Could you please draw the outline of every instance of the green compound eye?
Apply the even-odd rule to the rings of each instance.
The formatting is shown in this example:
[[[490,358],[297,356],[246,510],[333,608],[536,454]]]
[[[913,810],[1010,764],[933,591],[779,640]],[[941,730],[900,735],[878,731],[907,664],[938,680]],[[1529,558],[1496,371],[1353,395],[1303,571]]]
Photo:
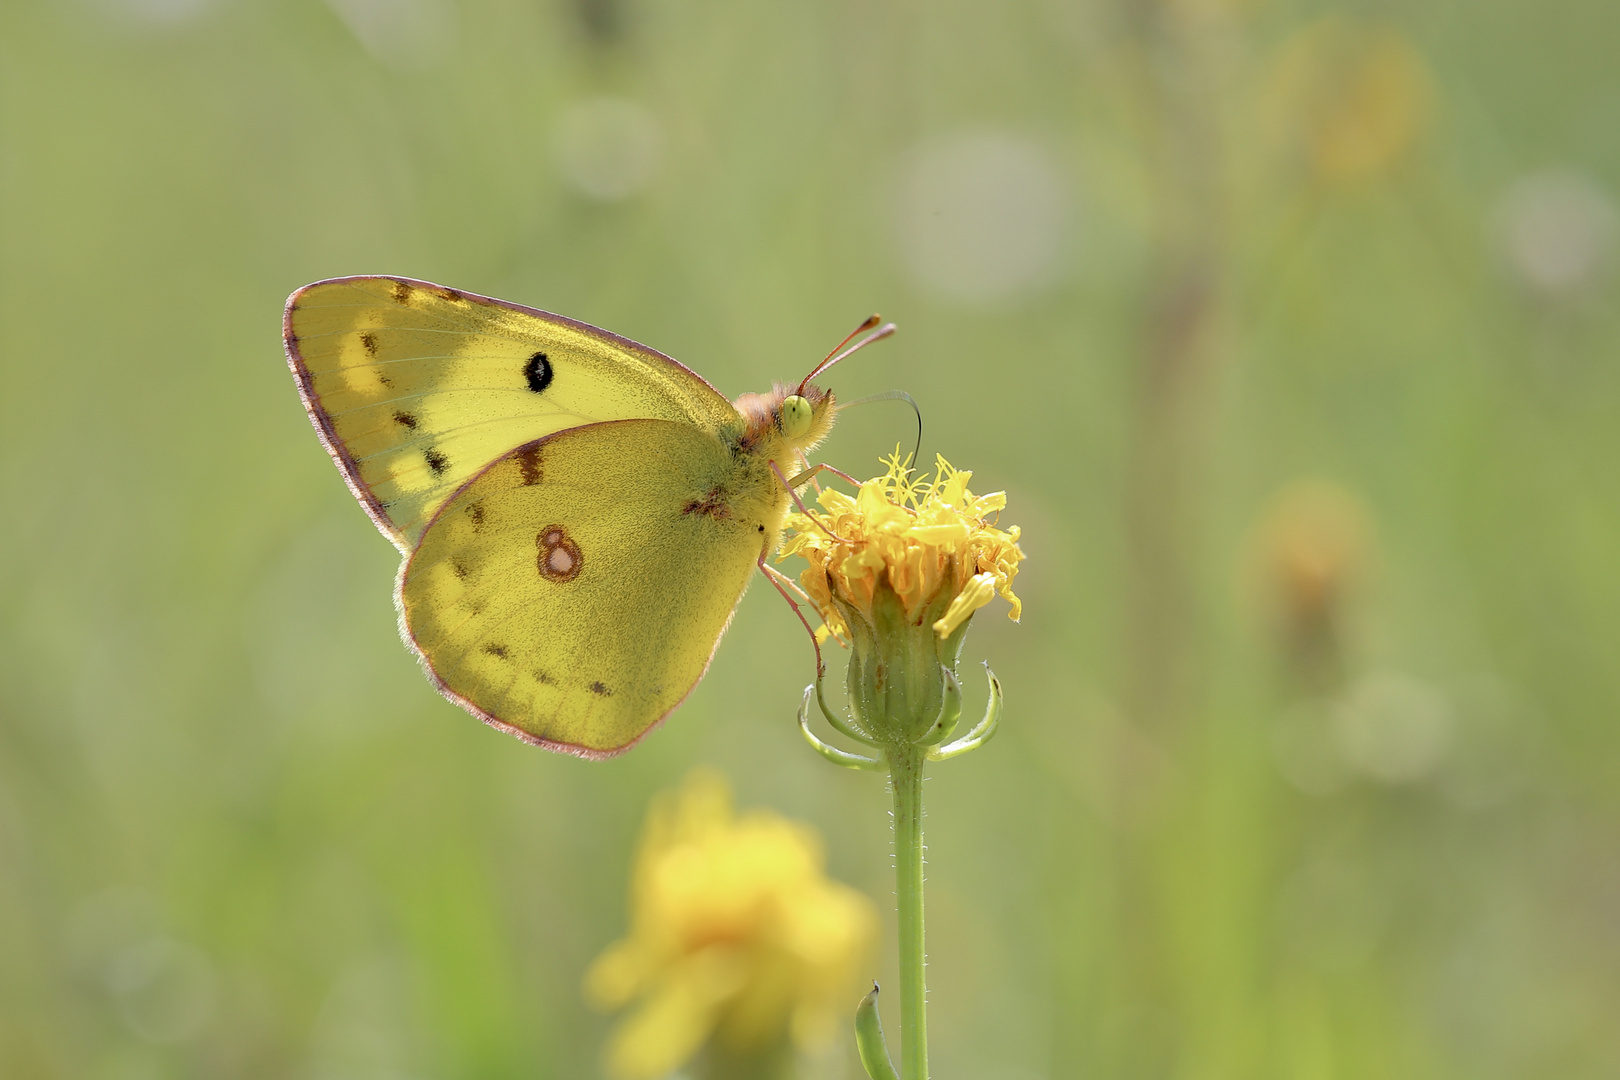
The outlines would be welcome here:
[[[811,404],[802,396],[795,394],[785,398],[780,408],[780,424],[783,434],[790,438],[800,438],[809,431],[813,418],[813,410]]]

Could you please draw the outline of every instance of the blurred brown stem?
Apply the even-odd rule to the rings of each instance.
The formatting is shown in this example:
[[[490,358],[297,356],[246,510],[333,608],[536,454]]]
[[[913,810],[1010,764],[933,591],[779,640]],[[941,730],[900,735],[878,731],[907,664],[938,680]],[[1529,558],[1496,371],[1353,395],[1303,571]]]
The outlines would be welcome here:
[[[1125,511],[1131,550],[1127,703],[1131,717],[1152,737],[1164,738],[1185,708],[1189,677],[1189,632],[1196,613],[1189,568],[1199,529],[1188,494],[1205,439],[1217,352],[1215,329],[1224,287],[1222,152],[1213,65],[1203,62],[1199,21],[1183,4],[1136,2],[1127,6],[1138,52],[1136,69],[1157,209],[1154,270],[1146,290],[1140,352],[1136,369],[1136,417],[1128,458]]]
[[[1127,1000],[1173,1008],[1176,986],[1156,861],[1168,771],[1177,768],[1176,745],[1185,730],[1196,684],[1194,639],[1198,611],[1192,570],[1201,534],[1195,494],[1213,409],[1218,325],[1225,292],[1224,202],[1217,66],[1206,57],[1205,25],[1188,5],[1162,0],[1127,0],[1135,82],[1156,210],[1153,269],[1145,289],[1135,377],[1135,420],[1127,451],[1124,512],[1129,546],[1125,707],[1134,731],[1119,743],[1117,819],[1125,831],[1119,857],[1122,975],[1130,985]],[[1176,1025],[1176,1016],[1155,1009],[1130,1013],[1114,1049],[1117,1076],[1175,1072],[1166,1024]]]

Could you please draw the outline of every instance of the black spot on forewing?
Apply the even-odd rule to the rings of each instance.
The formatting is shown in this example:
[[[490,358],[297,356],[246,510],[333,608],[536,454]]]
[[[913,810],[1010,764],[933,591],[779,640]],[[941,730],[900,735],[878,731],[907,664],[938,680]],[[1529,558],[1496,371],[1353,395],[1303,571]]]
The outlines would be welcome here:
[[[526,486],[534,486],[542,480],[541,455],[541,446],[537,443],[532,443],[522,448],[518,454],[518,461],[522,482]]]
[[[603,682],[597,681],[590,684],[588,688],[591,692],[604,697],[611,696],[611,691]]]
[[[453,302],[460,302],[464,301],[464,296],[459,291],[446,287],[436,290],[438,296],[445,300]]]
[[[450,463],[448,458],[437,449],[429,448],[424,453],[424,457],[435,477],[442,476],[449,467]]]
[[[533,674],[537,681],[544,685],[555,685],[555,680],[547,671],[536,669]]]
[[[392,286],[391,291],[391,295],[395,302],[404,305],[409,303],[413,291],[411,286],[405,282],[401,281],[395,281]]]
[[[552,383],[554,376],[554,369],[545,352],[535,352],[528,360],[523,369],[528,389],[536,393],[543,393]]]
[[[397,411],[392,415],[395,422],[409,430],[414,431],[417,429],[419,421],[415,415],[402,411]]]
[[[452,560],[451,565],[452,571],[457,578],[461,580],[465,580],[469,574],[469,570],[465,563],[458,560]]]
[[[361,342],[365,351],[369,357],[374,358],[377,356],[378,350],[376,335],[369,331],[361,333],[360,338]]]
[[[465,511],[469,520],[474,533],[480,532],[483,526],[485,518],[485,512],[482,503],[472,503],[466,507]]]
[[[487,643],[482,646],[482,652],[495,658],[504,660],[508,658],[509,654],[506,646],[499,644],[491,643]]]

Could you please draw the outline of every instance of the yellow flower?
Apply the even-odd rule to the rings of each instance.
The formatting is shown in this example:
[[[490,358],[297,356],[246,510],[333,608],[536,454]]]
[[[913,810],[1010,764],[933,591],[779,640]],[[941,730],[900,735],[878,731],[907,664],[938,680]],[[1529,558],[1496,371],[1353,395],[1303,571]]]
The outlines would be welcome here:
[[[810,563],[799,580],[833,635],[845,638],[852,622],[845,614],[852,609],[872,622],[877,597],[887,587],[902,601],[906,617],[912,621],[944,600],[945,611],[931,623],[938,637],[947,638],[998,592],[1010,603],[1009,618],[1019,619],[1022,604],[1011,588],[1023,555],[1018,546],[1019,527],[1001,530],[989,520],[1006,506],[1004,491],[976,497],[967,487],[973,473],[955,469],[941,456],[933,479],[909,476],[897,453],[886,460],[886,474],[864,482],[854,497],[829,488],[817,498],[825,513],[817,522],[800,513],[789,514],[788,526],[794,531],[778,558],[800,555]]]
[[[649,810],[633,872],[630,933],[599,956],[586,975],[585,995],[600,1008],[619,1008],[639,999],[639,1008],[617,1028],[604,1054],[609,1075],[624,1080],[655,1080],[684,1065],[705,1048],[729,1058],[772,1058],[788,1045],[807,1051],[828,1044],[855,994],[853,983],[876,935],[876,912],[866,896],[825,876],[822,846],[814,830],[764,809],[735,814],[727,782],[716,773],[694,772],[679,791],[661,795]]]
[[[1022,606],[1012,587],[1022,558],[1017,525],[1004,530],[995,522],[1007,500],[1002,492],[977,497],[967,488],[972,473],[954,468],[940,456],[933,479],[911,475],[897,452],[885,461],[886,473],[861,484],[854,497],[832,489],[820,492],[821,515],[791,514],[787,523],[793,531],[779,557],[802,556],[810,564],[799,579],[802,589],[824,619],[823,635],[835,635],[852,650],[846,678],[854,726],[846,726],[821,703],[833,726],[858,739],[905,756],[915,746],[933,747],[950,734],[959,713],[961,692],[954,672],[970,617],[999,593],[1010,605],[1009,617],[1018,620]],[[876,760],[844,755],[821,746],[804,730],[819,751],[850,767],[875,767]]]

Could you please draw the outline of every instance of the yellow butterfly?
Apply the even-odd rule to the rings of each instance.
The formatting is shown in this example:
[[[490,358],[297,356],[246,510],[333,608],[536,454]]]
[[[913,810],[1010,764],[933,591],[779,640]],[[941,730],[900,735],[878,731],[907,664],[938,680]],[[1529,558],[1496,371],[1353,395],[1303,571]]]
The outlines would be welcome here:
[[[728,400],[694,372],[651,348],[561,316],[420,281],[389,277],[349,277],[318,282],[297,290],[286,303],[283,341],[301,396],[322,441],[374,522],[405,556],[395,587],[402,632],[442,694],[489,724],[542,747],[593,758],[626,751],[676,707],[702,676],[756,565],[775,550],[804,456],[826,436],[835,417],[834,395],[808,382],[842,357],[893,330],[889,324],[817,366],[799,385]]]

